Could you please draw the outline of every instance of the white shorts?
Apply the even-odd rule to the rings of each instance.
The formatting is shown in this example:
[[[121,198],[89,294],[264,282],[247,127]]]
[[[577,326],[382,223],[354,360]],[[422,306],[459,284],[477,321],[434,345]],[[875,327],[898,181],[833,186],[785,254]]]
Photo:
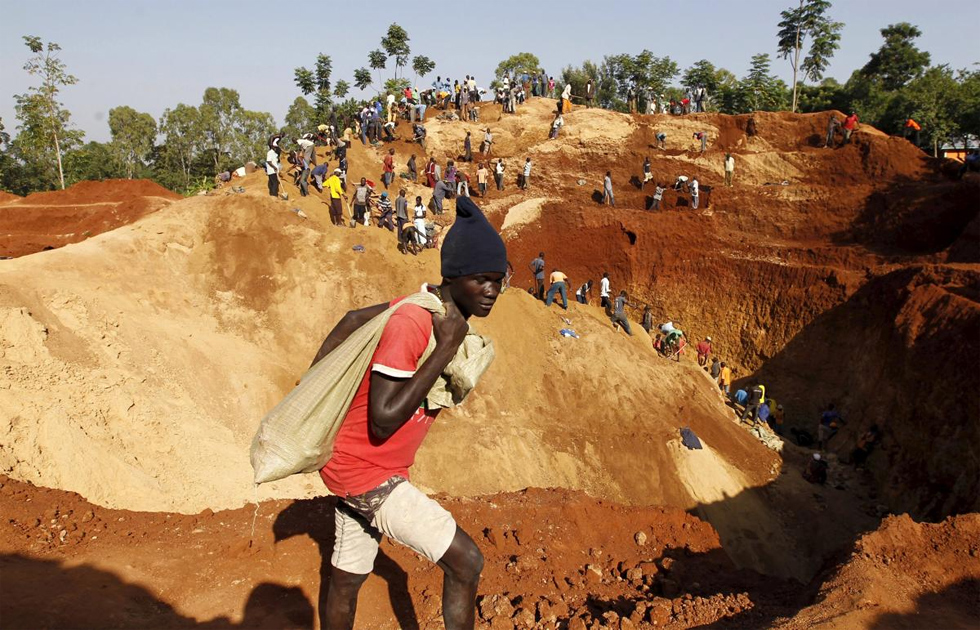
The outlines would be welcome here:
[[[335,508],[335,540],[331,561],[332,566],[350,573],[364,575],[372,572],[382,534],[410,548],[433,562],[439,561],[449,548],[455,536],[457,526],[451,514],[435,501],[406,481],[398,484],[377,511],[370,523],[352,511]]]

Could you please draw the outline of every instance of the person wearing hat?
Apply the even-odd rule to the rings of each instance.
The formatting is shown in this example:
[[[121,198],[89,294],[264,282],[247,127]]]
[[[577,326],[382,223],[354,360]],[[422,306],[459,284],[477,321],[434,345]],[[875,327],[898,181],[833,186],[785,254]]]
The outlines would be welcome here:
[[[331,176],[326,180],[325,184],[329,192],[330,200],[330,215],[333,226],[344,226],[342,201],[343,189],[340,177],[344,173],[340,168],[336,168]]]
[[[828,465],[819,453],[813,453],[813,454],[802,474],[804,478],[811,483],[820,484],[826,484]]]
[[[441,283],[421,287],[444,302],[445,315],[431,313],[418,305],[405,304],[390,316],[368,368],[338,432],[331,457],[320,472],[326,487],[339,498],[335,510],[335,538],[324,616],[326,628],[351,628],[355,619],[358,591],[372,571],[382,534],[427,558],[444,570],[442,610],[446,629],[473,628],[475,600],[484,560],[479,548],[446,509],[417,489],[408,479],[408,469],[439,411],[424,404],[430,389],[454,357],[469,330],[468,318],[489,316],[499,294],[507,268],[507,253],[503,240],[474,203],[465,196],[458,201],[456,221],[445,236],[441,250]],[[358,328],[389,308],[397,299],[347,313],[324,341],[314,362],[333,351]],[[422,361],[431,337],[436,342],[433,351]]]
[[[697,357],[697,362],[700,367],[706,366],[708,357],[712,350],[712,341],[709,335],[705,339],[698,343],[696,347]]]

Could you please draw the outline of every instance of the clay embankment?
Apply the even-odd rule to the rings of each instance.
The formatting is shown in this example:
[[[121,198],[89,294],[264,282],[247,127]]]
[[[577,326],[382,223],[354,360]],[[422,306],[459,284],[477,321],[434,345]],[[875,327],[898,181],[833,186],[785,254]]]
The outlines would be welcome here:
[[[82,181],[64,190],[36,193],[23,198],[11,194],[0,198],[0,257],[16,257],[60,247],[66,244],[79,242],[89,237],[132,223],[182,197],[149,180]]]
[[[814,432],[819,411],[832,400],[850,417],[832,448],[845,456],[872,423],[884,428],[884,442],[869,462],[891,507],[930,517],[977,509],[980,462],[971,445],[980,442],[980,412],[967,378],[977,357],[980,322],[980,230],[977,215],[978,180],[952,181],[939,163],[904,141],[863,126],[850,146],[834,149],[819,147],[828,115],[755,114],[757,136],[745,136],[746,116],[624,116],[579,108],[567,117],[562,139],[547,142],[548,101],[531,102],[518,116],[506,116],[493,128],[500,143],[512,150],[505,200],[494,195],[487,205],[504,231],[522,288],[531,283],[526,263],[544,249],[550,267],[559,266],[579,284],[609,271],[615,290],[626,288],[635,301],[651,304],[658,320],[674,319],[695,341],[711,334],[717,354],[737,366],[740,386],[760,379],[786,408],[788,424]],[[647,211],[653,188],[638,189],[642,160],[649,155],[655,181],[672,184],[677,175],[697,176],[703,186],[699,209],[692,209],[689,195],[668,189],[660,211]],[[512,178],[525,154],[536,163],[528,192],[515,191]],[[618,207],[599,206],[595,201],[604,171],[611,170]],[[723,187],[723,157],[729,150],[736,158],[735,187]],[[708,131],[710,142],[704,155],[690,135],[697,130]],[[653,135],[667,132],[667,150],[653,149]],[[925,441],[922,427],[932,427]]]

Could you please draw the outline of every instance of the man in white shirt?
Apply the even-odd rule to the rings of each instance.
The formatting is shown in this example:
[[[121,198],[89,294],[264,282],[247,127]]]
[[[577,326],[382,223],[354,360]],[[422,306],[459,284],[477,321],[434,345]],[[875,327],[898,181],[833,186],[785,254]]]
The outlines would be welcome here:
[[[520,186],[521,189],[527,189],[528,184],[532,166],[532,162],[530,157],[527,157],[524,166]]]
[[[699,184],[696,177],[692,179],[690,186],[691,194],[691,203],[692,209],[697,209],[699,201]]]
[[[724,164],[725,178],[725,183],[726,187],[732,187],[732,181],[735,164],[735,160],[731,153],[726,153]]]
[[[609,313],[611,312],[612,304],[610,300],[610,284],[608,272],[604,272],[600,284],[600,290],[601,306]]]
[[[387,115],[387,122],[394,122],[396,117],[395,108],[395,98],[394,94],[390,93],[386,97]]]
[[[266,171],[269,179],[268,184],[269,195],[278,199],[279,191],[279,176],[280,164],[278,151],[271,147],[267,154],[266,161]]]

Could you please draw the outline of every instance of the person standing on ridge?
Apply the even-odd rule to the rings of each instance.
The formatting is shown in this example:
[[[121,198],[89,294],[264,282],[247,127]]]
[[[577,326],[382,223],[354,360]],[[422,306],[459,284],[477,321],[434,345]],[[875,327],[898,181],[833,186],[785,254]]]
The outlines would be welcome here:
[[[710,335],[696,345],[697,362],[700,367],[706,366],[708,356],[712,350],[712,341]]]
[[[418,177],[416,161],[416,156],[413,152],[410,157],[407,163],[407,167],[409,178],[412,182],[418,182]]]
[[[718,379],[719,390],[727,397],[730,395],[730,387],[732,379],[732,370],[725,362],[721,362],[720,367],[720,373]]]
[[[732,187],[733,174],[735,166],[735,159],[731,153],[726,153],[724,162],[725,182],[726,187]]]
[[[279,197],[279,177],[280,165],[278,148],[270,147],[266,157],[266,172],[268,176],[268,187],[269,195],[275,198]]]
[[[858,123],[858,115],[853,112],[845,119],[843,126],[843,140],[842,145],[847,145],[850,141],[851,135],[856,128]]]
[[[442,282],[437,286],[426,284],[421,290],[433,294],[444,304],[445,314],[434,314],[415,304],[402,305],[388,320],[367,369],[339,429],[331,457],[319,472],[328,490],[339,498],[335,510],[335,538],[325,610],[325,626],[335,630],[352,628],[356,613],[358,592],[373,568],[383,534],[437,564],[444,571],[442,608],[445,628],[454,630],[474,628],[476,594],[485,559],[476,544],[439,503],[423,494],[409,480],[409,468],[413,465],[417,451],[440,412],[427,401],[430,390],[453,359],[469,332],[469,318],[489,316],[500,292],[507,265],[506,245],[478,208],[466,198],[459,205],[457,219],[446,236],[441,251]],[[314,364],[335,349],[357,329],[398,302],[394,300],[347,313],[322,344],[314,360]],[[422,361],[431,337],[436,341],[433,352]]]
[[[840,127],[840,123],[835,114],[832,113],[828,121],[827,132],[825,143],[825,148],[832,148],[834,145],[837,132]]]
[[[760,406],[766,401],[765,396],[765,387],[759,383],[749,389],[747,402],[740,417],[741,422],[746,422],[746,419],[750,417],[748,424],[753,425],[757,423],[758,419],[758,414]]]
[[[655,188],[651,208],[654,210],[659,210],[665,188],[665,185],[658,183]]]
[[[481,198],[486,197],[488,172],[484,163],[478,163],[477,176],[477,182]]]
[[[400,188],[398,197],[395,200],[395,217],[397,232],[399,243],[403,242],[403,230],[409,219],[408,212],[408,204],[406,196],[406,189]]]
[[[394,177],[394,156],[395,152],[394,149],[389,149],[383,161],[383,167],[382,180],[387,191],[392,182]]]
[[[610,284],[608,272],[604,272],[601,280],[600,281],[600,305],[605,310],[607,315],[611,315],[612,304],[610,300]]]
[[[505,166],[501,158],[498,158],[495,167],[495,174],[494,172],[496,186],[498,191],[504,191],[504,176]]]
[[[526,190],[528,186],[530,176],[532,167],[532,162],[530,157],[527,157],[523,169],[520,179],[519,186],[522,190]]]
[[[545,253],[543,252],[539,252],[539,256],[530,263],[530,267],[535,281],[535,295],[538,300],[544,300],[544,285]]]
[[[593,79],[589,78],[586,84],[585,89],[585,99],[586,107],[590,109],[593,105],[594,93],[594,86]]]
[[[691,181],[690,188],[692,209],[698,209],[699,201],[699,182],[695,176]]]
[[[464,141],[464,150],[463,161],[468,162],[472,162],[473,158],[472,156],[471,133],[470,131],[467,131]]]
[[[329,192],[330,200],[330,215],[333,226],[344,226],[342,200],[343,192],[343,188],[340,177],[344,172],[338,167],[326,181],[325,184]]]
[[[604,178],[603,187],[603,204],[609,203],[611,206],[615,207],[615,198],[613,193],[611,177],[611,171],[607,171]]]
[[[641,184],[641,190],[644,188],[645,184],[653,179],[650,160],[647,155],[644,160],[643,167],[643,178]]]

